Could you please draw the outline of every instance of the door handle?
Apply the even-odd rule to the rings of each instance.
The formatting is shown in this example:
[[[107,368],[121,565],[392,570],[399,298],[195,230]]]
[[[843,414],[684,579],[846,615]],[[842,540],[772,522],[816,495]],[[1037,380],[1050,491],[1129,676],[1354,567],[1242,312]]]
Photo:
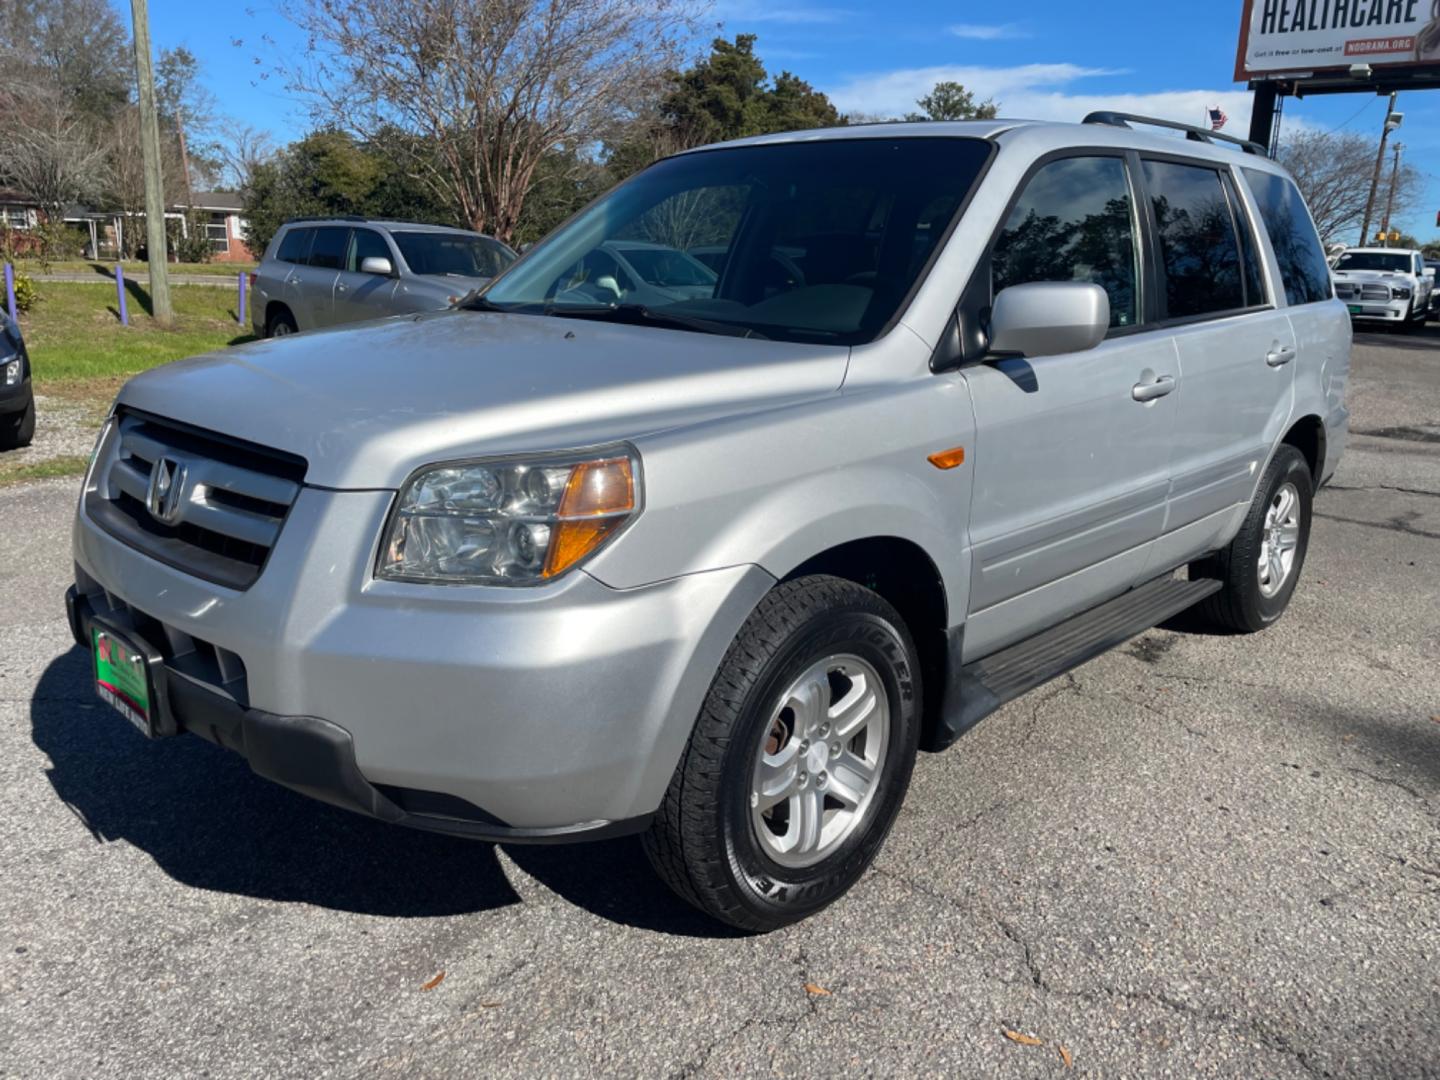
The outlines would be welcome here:
[[[336,287],[338,292],[343,293],[347,291],[347,286],[342,283],[338,283]]]
[[[1272,367],[1280,367],[1292,361],[1296,355],[1296,349],[1291,346],[1277,346],[1266,354],[1266,363]]]
[[[1166,375],[1157,377],[1153,381],[1137,383],[1132,389],[1132,396],[1135,401],[1143,403],[1152,401],[1167,395],[1175,389],[1176,381],[1173,376]]]

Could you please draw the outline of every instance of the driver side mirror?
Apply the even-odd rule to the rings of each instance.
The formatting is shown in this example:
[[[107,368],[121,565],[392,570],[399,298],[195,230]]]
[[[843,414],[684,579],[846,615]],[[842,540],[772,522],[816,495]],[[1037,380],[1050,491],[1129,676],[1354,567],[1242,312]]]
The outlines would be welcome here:
[[[393,264],[389,258],[372,256],[362,259],[359,272],[386,277],[393,276],[394,272]]]
[[[1107,293],[1097,284],[1079,282],[1035,282],[1006,287],[995,297],[989,324],[989,349],[990,353],[1037,357],[1083,352],[1093,348],[1104,340],[1110,324],[1110,305]]]

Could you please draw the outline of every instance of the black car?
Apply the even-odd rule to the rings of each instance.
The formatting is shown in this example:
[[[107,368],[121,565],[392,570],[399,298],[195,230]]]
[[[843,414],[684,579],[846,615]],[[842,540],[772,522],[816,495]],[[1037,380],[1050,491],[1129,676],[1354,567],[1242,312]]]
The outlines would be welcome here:
[[[1426,270],[1434,272],[1436,288],[1432,291],[1431,304],[1432,318],[1440,314],[1440,260],[1426,259],[1424,263]]]
[[[0,311],[0,451],[28,446],[33,437],[36,420],[36,413],[31,380],[31,367],[19,326],[4,313]]]

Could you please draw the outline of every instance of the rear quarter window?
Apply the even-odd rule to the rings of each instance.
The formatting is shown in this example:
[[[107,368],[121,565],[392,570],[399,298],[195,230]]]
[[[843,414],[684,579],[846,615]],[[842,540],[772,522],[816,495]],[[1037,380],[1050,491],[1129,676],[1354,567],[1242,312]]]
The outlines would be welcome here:
[[[275,255],[277,261],[300,264],[305,262],[315,229],[307,228],[290,229],[281,239]]]
[[[1291,180],[1275,174],[1247,168],[1242,171],[1254,197],[1263,223],[1274,250],[1287,300],[1291,306],[1329,300],[1333,294],[1330,270],[1319,238],[1299,190]]]

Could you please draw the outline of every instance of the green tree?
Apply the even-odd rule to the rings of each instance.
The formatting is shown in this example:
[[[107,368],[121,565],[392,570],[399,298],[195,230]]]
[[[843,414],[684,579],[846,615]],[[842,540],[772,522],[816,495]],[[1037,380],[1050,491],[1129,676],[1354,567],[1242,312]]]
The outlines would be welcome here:
[[[846,121],[825,94],[786,70],[772,78],[755,52],[756,35],[740,34],[731,41],[719,37],[713,41],[710,54],[685,71],[672,73],[669,87],[655,108],[630,124],[608,147],[606,162],[612,180],[620,180],[657,159],[680,150],[719,141],[778,132],[843,125]]]
[[[441,203],[429,188],[416,182],[412,167],[435,150],[423,140],[391,128],[383,131],[373,141],[361,143],[344,131],[325,129],[311,133],[266,160],[252,164],[242,191],[247,228],[246,240],[253,250],[262,250],[284,221],[293,217],[353,215],[463,226],[454,209]]]
[[[1437,238],[1425,244],[1421,249],[1425,258],[1429,260],[1440,260],[1440,237]]]
[[[952,121],[995,118],[998,113],[998,104],[992,99],[977,103],[973,93],[956,81],[943,81],[936,84],[930,93],[915,102],[923,112],[907,114],[904,118],[908,122],[927,121]]]

